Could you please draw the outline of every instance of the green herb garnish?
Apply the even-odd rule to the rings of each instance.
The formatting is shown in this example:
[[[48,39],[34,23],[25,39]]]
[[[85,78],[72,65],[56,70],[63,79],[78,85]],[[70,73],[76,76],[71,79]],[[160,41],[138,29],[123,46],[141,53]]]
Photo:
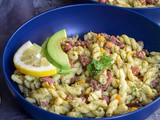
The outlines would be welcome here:
[[[89,65],[87,66],[87,70],[90,71],[98,70],[98,71],[102,70],[103,66],[102,63],[101,63],[98,61],[94,59],[93,59]]]
[[[158,85],[160,85],[160,78],[158,78]]]
[[[103,66],[98,63],[98,61],[93,59],[89,65],[87,67],[88,72],[89,71],[91,76],[95,76],[99,73],[97,72],[101,70]]]
[[[87,67],[88,72],[89,71],[91,76],[96,76],[98,73],[99,72],[103,69],[107,67],[111,64],[111,62],[113,59],[106,56],[105,58],[105,56],[101,56],[100,59],[101,60],[97,60],[93,59],[89,65]]]
[[[106,56],[101,56],[100,62],[101,60],[102,63],[104,68],[110,65],[112,60],[114,59],[107,57],[109,56],[104,57]]]

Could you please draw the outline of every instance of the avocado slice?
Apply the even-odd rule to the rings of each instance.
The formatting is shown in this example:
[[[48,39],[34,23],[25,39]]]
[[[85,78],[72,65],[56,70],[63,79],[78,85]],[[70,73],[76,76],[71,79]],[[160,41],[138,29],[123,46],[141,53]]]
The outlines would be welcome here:
[[[50,62],[54,65],[55,65],[55,62],[59,65],[61,66],[56,66],[60,69],[65,70],[70,70],[70,65],[68,55],[62,50],[61,46],[61,42],[66,38],[67,38],[66,29],[65,31],[64,29],[60,31],[55,33],[52,37],[51,35],[51,38],[48,40],[46,48],[47,48],[46,50],[50,58],[49,59]]]
[[[65,70],[59,68],[61,68],[61,64],[60,66],[56,61],[53,61],[53,60],[48,53],[47,49],[47,45],[50,38],[47,38],[44,43],[43,43],[41,47],[42,47],[41,51],[41,55],[42,55],[48,59],[48,61],[49,61],[57,68],[58,74],[69,74],[69,73],[73,71],[71,69]]]
[[[61,74],[68,74],[72,72],[72,70],[71,69],[67,70],[58,69],[57,67],[57,71],[59,72],[56,73]]]
[[[50,61],[51,59],[49,55],[48,54],[47,49],[46,51],[46,46],[48,42],[49,38],[47,38],[43,44],[42,43],[41,55],[45,57]],[[61,74],[68,74],[73,70],[64,70],[57,68],[61,65],[57,65],[59,64],[54,61],[54,66],[56,66],[58,72],[56,73]],[[52,63],[53,63],[53,62],[52,61]]]
[[[46,45],[48,41],[48,37],[43,44],[41,46],[42,48],[40,54],[41,52],[41,55],[47,58],[46,55],[46,50],[45,52]]]
[[[55,61],[53,61],[48,53],[47,48],[47,44],[50,38],[47,38],[43,44],[42,43],[42,47],[41,54],[45,57],[46,57],[48,61],[52,63],[55,67],[60,68],[62,66],[60,65]]]

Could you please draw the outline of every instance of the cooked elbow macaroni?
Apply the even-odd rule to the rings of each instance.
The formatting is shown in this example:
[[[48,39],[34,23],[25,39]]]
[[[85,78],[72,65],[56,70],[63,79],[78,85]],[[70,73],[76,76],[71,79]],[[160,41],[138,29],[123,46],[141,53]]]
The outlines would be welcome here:
[[[159,96],[160,76],[160,52],[147,52],[142,48],[144,47],[142,42],[138,42],[134,39],[125,35],[115,37],[102,33],[97,34],[92,32],[90,32],[84,36],[84,41],[78,40],[78,37],[72,37],[63,42],[64,47],[72,42],[72,47],[66,51],[71,62],[72,73],[64,75],[59,74],[42,78],[38,78],[33,76],[25,75],[16,70],[11,77],[13,81],[17,83],[21,92],[23,93],[25,98],[30,102],[37,105],[43,109],[57,114],[61,114],[73,117],[83,117],[96,118],[112,116],[123,114],[136,110],[153,101],[157,97]],[[131,7],[130,5],[126,5],[123,1],[119,4]],[[48,79],[52,79],[55,83],[51,83]],[[132,5],[140,5],[134,2]]]

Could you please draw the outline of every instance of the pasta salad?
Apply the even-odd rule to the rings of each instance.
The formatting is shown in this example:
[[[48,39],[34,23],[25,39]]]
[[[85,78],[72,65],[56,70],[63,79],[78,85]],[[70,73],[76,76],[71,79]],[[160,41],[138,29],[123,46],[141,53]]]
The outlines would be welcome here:
[[[153,7],[160,6],[160,1],[158,0],[95,0],[99,2],[108,4],[117,6],[126,7],[136,7],[140,8],[147,7]]]
[[[68,74],[56,74],[52,76],[40,77],[31,76],[20,72],[17,69],[11,77],[13,81],[17,83],[20,90],[28,101],[36,105],[45,110],[58,114],[81,118],[97,118],[113,116],[119,115],[134,111],[150,103],[159,96],[160,88],[160,52],[149,52],[145,49],[142,41],[137,41],[133,38],[126,35],[117,36],[109,35],[105,33],[98,33],[90,32],[85,35],[83,41],[78,38],[78,36],[68,38],[64,41],[61,44],[62,49],[68,56],[72,72]]]

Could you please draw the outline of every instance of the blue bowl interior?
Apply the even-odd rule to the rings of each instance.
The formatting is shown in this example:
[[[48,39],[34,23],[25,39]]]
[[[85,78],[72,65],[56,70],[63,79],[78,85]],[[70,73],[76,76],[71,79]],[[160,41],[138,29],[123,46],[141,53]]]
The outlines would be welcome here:
[[[147,49],[150,51],[160,51],[160,27],[155,23],[137,14],[123,9],[110,7],[106,7],[105,5],[78,5],[76,6],[66,7],[50,11],[38,16],[33,19],[29,21],[18,29],[13,35],[10,39],[5,48],[3,56],[3,72],[6,79],[8,85],[14,97],[20,101],[21,106],[25,109],[23,104],[27,104],[35,109],[39,109],[30,104],[25,102],[18,88],[16,83],[12,82],[10,78],[13,73],[15,69],[13,62],[13,56],[20,46],[29,40],[33,43],[38,43],[40,46],[48,36],[49,37],[54,33],[62,29],[66,29],[68,36],[72,36],[79,35],[82,39],[84,34],[90,31],[97,32],[103,32],[107,33],[111,35],[117,35],[126,34],[136,39],[136,40],[140,40],[144,41],[145,47]],[[46,112],[46,113],[40,117],[42,118],[50,112]],[[34,116],[36,116],[29,112],[31,111],[27,111]],[[56,114],[52,114],[52,116],[54,115]]]

